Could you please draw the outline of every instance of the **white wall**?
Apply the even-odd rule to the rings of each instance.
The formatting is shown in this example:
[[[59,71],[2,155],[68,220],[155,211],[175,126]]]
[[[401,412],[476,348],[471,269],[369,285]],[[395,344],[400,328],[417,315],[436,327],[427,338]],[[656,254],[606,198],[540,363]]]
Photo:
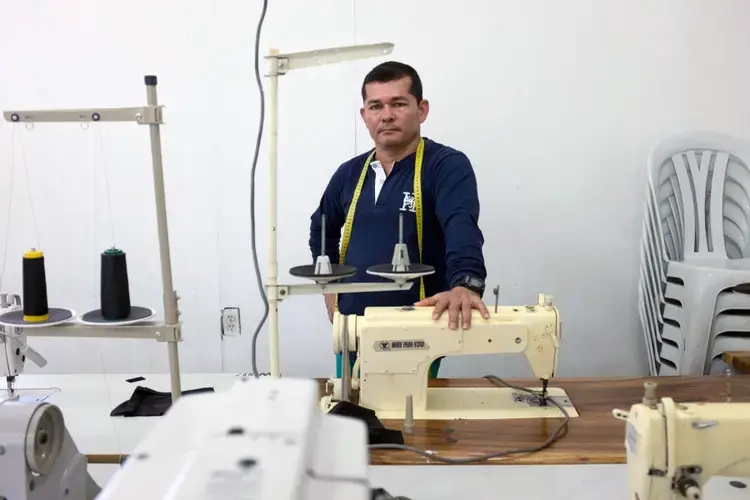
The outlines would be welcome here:
[[[424,134],[468,152],[479,177],[490,289],[499,284],[502,304],[527,303],[540,291],[555,295],[565,323],[560,375],[638,375],[647,369],[636,309],[637,266],[646,154],[664,136],[700,127],[750,136],[750,71],[747,65],[749,3],[742,0],[611,0],[524,2],[430,0],[271,0],[262,37],[262,55],[272,45],[286,51],[385,41],[397,44],[392,58],[413,64],[421,74],[432,109]],[[262,311],[250,254],[249,180],[259,105],[253,70],[253,44],[260,0],[63,2],[41,1],[0,3],[0,109],[139,105],[145,102],[144,74],[158,74],[160,101],[167,106],[163,142],[175,286],[181,295],[185,339],[180,349],[183,371],[250,371],[250,338]],[[50,303],[84,311],[98,306],[98,254],[114,242],[128,253],[132,302],[162,309],[156,227],[147,129],[136,126],[110,124],[83,131],[76,125],[38,125],[31,131],[2,122],[0,133],[0,244],[9,244],[3,290],[21,290],[21,253],[39,242],[46,255]],[[287,269],[310,260],[307,244],[309,218],[330,175],[340,163],[371,145],[358,116],[360,82],[378,59],[294,72],[281,80],[280,131],[279,256],[281,281],[291,281]],[[166,347],[149,341],[34,339],[32,344],[50,359],[45,372],[153,372],[167,370]],[[281,363],[286,375],[327,376],[334,370],[330,331],[321,296],[288,299],[281,307]],[[449,376],[530,375],[524,360],[506,356],[472,362],[455,358],[443,363]],[[257,205],[259,256],[265,273],[267,185],[265,146],[259,160]],[[218,325],[221,307],[241,306],[243,335],[221,342]],[[13,145],[16,172],[10,233],[4,234]],[[108,175],[114,226],[109,222],[104,170]],[[267,342],[260,341],[260,366],[267,371]],[[316,176],[313,182],[301,181],[302,173]],[[35,217],[25,188],[30,187]]]

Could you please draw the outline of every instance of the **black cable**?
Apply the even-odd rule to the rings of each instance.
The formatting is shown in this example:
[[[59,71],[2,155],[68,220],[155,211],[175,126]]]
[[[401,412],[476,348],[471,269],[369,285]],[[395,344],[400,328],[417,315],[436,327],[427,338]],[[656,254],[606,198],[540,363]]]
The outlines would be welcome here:
[[[257,26],[255,40],[254,69],[260,100],[260,114],[258,131],[251,172],[250,203],[251,231],[251,246],[253,259],[259,290],[264,306],[264,313],[253,335],[251,352],[252,370],[255,378],[259,378],[257,366],[257,339],[269,313],[269,303],[265,291],[257,255],[256,240],[255,201],[255,175],[264,126],[265,114],[265,102],[264,91],[260,74],[259,63],[260,36],[268,5],[268,0],[263,0],[262,10]]]
[[[406,445],[394,444],[377,444],[369,445],[369,449],[394,449],[412,452],[430,459],[449,464],[465,464],[485,461],[490,459],[525,453],[532,453],[540,451],[548,447],[564,435],[567,431],[570,418],[566,410],[559,404],[551,398],[547,397],[546,401],[559,409],[564,416],[564,420],[553,434],[542,444],[530,447],[491,453],[475,457],[463,458],[456,458],[439,456],[417,448]],[[529,389],[512,385],[495,376],[488,375],[484,377],[496,385],[503,385],[514,390],[533,394],[537,394]]]

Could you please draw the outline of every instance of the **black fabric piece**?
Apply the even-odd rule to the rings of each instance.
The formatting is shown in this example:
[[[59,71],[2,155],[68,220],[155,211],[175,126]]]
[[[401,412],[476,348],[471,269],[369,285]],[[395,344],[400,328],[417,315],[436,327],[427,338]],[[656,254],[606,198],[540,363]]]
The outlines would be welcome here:
[[[110,412],[110,416],[138,417],[161,416],[171,407],[172,399],[170,392],[159,392],[149,388],[138,386],[134,391],[130,399],[122,403]],[[214,391],[213,387],[206,387],[181,392],[183,396]]]
[[[361,420],[367,425],[368,431],[368,444],[404,444],[404,440],[402,432],[397,430],[387,429],[384,426],[376,416],[373,410],[359,406],[349,402],[343,401],[336,404],[329,412],[329,414],[335,414],[355,418]]]

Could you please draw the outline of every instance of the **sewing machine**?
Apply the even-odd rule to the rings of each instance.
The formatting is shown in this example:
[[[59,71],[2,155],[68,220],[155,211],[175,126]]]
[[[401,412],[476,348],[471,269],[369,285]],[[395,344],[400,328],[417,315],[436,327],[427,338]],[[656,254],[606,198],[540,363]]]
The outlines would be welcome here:
[[[627,456],[629,499],[649,500],[706,499],[728,500],[750,499],[750,403],[678,403],[668,397],[657,399],[655,383],[646,383],[642,402],[632,406],[629,412],[617,409],[613,410],[613,416],[626,422],[625,442]]]
[[[418,419],[480,419],[560,417],[560,412],[554,406],[545,404],[547,398],[553,398],[573,417],[579,416],[563,389],[548,387],[548,380],[554,376],[557,364],[561,328],[558,310],[553,304],[551,296],[540,294],[535,305],[490,307],[490,319],[484,319],[478,311],[474,310],[470,330],[449,330],[447,312],[438,320],[432,320],[432,307],[385,307],[367,308],[363,316],[335,314],[333,328],[334,353],[344,353],[345,360],[351,351],[358,353],[351,377],[345,361],[342,377],[328,380],[328,393],[321,400],[321,409],[328,412],[338,401],[349,400],[350,389],[359,391],[358,405],[374,410],[378,418],[395,419],[413,418]],[[453,355],[496,354],[517,353],[526,357],[536,378],[540,379],[539,398],[519,393],[511,388],[489,387],[428,387],[428,374],[431,363],[438,358]]]
[[[71,500],[153,498],[249,498],[284,500],[318,499],[393,500],[387,492],[372,488],[368,480],[367,430],[361,421],[337,415],[323,415],[317,408],[318,389],[315,380],[285,379],[245,379],[226,391],[181,397],[165,415],[158,419],[148,437],[142,441],[101,491],[86,470],[86,457],[79,452],[65,428],[64,417],[56,405],[12,399],[0,400],[0,498],[11,500]],[[629,413],[614,409],[615,416],[626,421],[627,471],[630,487],[627,497],[616,491],[601,491],[601,498],[627,498],[631,500],[747,500],[750,496],[750,434],[746,431],[750,413],[750,403],[676,403],[668,398],[657,400],[651,385],[642,403],[634,405]]]
[[[317,408],[318,386],[314,380],[286,379],[249,379],[239,382],[227,391],[183,397],[157,422],[149,436],[134,450],[123,467],[109,482],[99,498],[105,500],[144,498],[250,498],[284,500],[312,499],[369,500],[367,430],[363,422],[333,415],[322,415]]]
[[[204,498],[290,500],[384,500],[394,498],[385,490],[370,487],[368,475],[367,428],[360,420],[335,415],[323,415],[318,408],[318,384],[313,379],[245,379],[226,391],[183,396],[157,421],[148,437],[140,443],[103,489],[99,489],[88,473],[86,456],[79,453],[66,430],[62,412],[53,404],[24,402],[17,399],[0,402],[0,498],[11,500],[117,500],[177,498],[184,500]]]
[[[5,394],[10,397],[15,396],[16,392],[14,385],[17,377],[23,373],[27,357],[38,366],[43,368],[46,364],[46,360],[36,351],[27,345],[27,337],[23,328],[0,325],[0,352],[2,356],[0,367],[6,380],[7,388]],[[0,315],[9,312],[22,309],[20,295],[0,293]]]
[[[46,366],[46,360],[37,352],[27,345],[27,337],[23,328],[0,325],[0,351],[2,358],[0,364],[8,388],[0,393],[0,499],[37,500],[57,499],[78,500],[92,500],[100,490],[88,473],[86,456],[81,454],[67,431],[62,413],[57,406],[45,403],[35,397],[23,398],[15,388],[15,379],[23,373],[27,357],[40,367]],[[0,298],[0,314],[22,309],[20,295],[1,293]]]
[[[16,397],[0,399],[0,498],[11,500],[92,500],[99,492],[99,488],[87,472],[87,457],[79,452],[66,428],[63,415],[56,405],[35,401],[23,401]]]

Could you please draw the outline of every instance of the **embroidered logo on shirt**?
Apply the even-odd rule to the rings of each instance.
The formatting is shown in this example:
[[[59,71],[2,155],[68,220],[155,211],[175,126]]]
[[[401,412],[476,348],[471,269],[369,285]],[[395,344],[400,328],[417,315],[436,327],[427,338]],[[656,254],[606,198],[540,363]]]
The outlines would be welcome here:
[[[415,212],[415,201],[414,194],[410,192],[403,192],[404,195],[400,211],[406,211]]]

